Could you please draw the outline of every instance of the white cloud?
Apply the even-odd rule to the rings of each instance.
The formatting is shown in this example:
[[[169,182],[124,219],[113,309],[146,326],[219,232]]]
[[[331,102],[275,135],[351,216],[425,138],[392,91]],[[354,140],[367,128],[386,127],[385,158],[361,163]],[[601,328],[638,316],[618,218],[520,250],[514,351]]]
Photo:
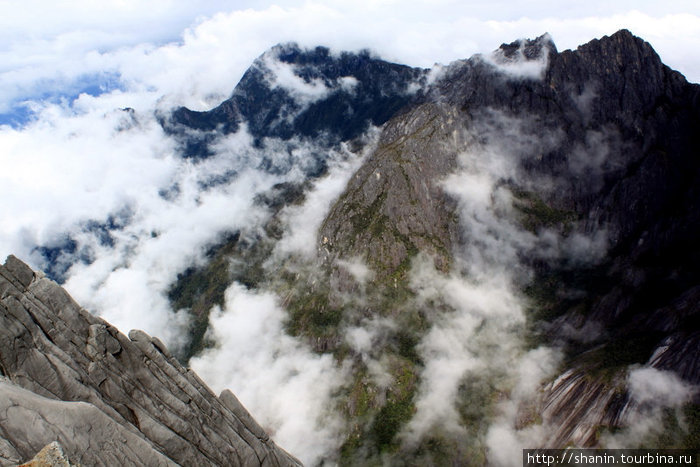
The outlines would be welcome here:
[[[431,317],[432,327],[420,342],[418,349],[425,364],[421,374],[421,383],[416,403],[416,414],[408,424],[406,438],[409,443],[414,442],[422,435],[437,426],[452,432],[461,432],[459,415],[456,408],[459,385],[470,373],[477,378],[488,378],[492,375],[512,371],[508,367],[516,357],[518,344],[518,331],[525,322],[521,304],[511,289],[508,277],[491,269],[483,272],[491,274],[489,279],[470,279],[456,275],[444,276],[434,271],[431,260],[420,257],[414,264],[411,273],[411,286],[418,294],[421,304],[443,299],[449,307],[449,312]],[[498,346],[498,352],[491,351]]]
[[[645,404],[650,403],[664,407],[676,407],[688,402],[693,394],[697,389],[682,380],[676,374],[666,371],[659,370],[649,367],[633,368],[629,374],[629,384],[630,396],[632,400],[639,404]]]
[[[519,48],[510,56],[506,56],[503,50],[499,49],[490,54],[484,54],[480,55],[481,59],[509,77],[521,79],[521,78],[532,79],[541,79],[547,68],[549,55],[549,45],[545,44],[538,57],[525,57],[525,48],[526,44],[524,40],[520,38]],[[547,34],[542,38],[546,41],[552,38]]]
[[[248,291],[242,285],[234,283],[226,292],[225,310],[215,309],[210,317],[210,334],[217,346],[191,361],[192,368],[216,390],[231,389],[278,444],[301,458],[304,463],[315,465],[330,453],[337,451],[341,442],[340,433],[344,425],[337,412],[333,411],[331,396],[344,383],[346,370],[337,366],[330,355],[318,355],[284,332],[283,325],[286,315],[273,294]]]
[[[303,204],[285,207],[280,218],[286,225],[286,231],[284,237],[275,245],[275,257],[278,259],[291,254],[298,254],[309,259],[316,254],[318,245],[317,233],[321,225],[332,205],[345,188],[348,181],[364,160],[368,153],[374,145],[378,133],[376,128],[368,131],[368,142],[361,154],[354,154],[343,146],[340,151],[330,150],[327,155],[329,164],[328,173],[323,177],[314,182],[312,187],[307,193]],[[312,148],[301,148],[308,151]]]
[[[360,284],[364,284],[367,280],[372,279],[373,273],[365,263],[359,258],[352,258],[348,260],[338,260],[337,263],[338,265],[348,271],[355,280]]]
[[[651,42],[668,64],[679,69],[694,81],[700,81],[700,65],[695,53],[700,43],[700,7],[692,2],[678,1],[664,2],[663,9],[654,1],[628,3],[595,1],[576,7],[551,1],[528,2],[527,8],[503,2],[401,2],[326,2],[255,2],[255,9],[223,1],[192,5],[165,0],[140,4],[130,1],[101,2],[99,8],[89,2],[63,4],[35,1],[0,3],[0,107],[6,111],[9,103],[36,95],[47,86],[67,86],[82,75],[110,71],[121,76],[124,85],[178,96],[174,102],[198,108],[209,107],[228,94],[254,58],[276,43],[295,41],[307,46],[328,45],[337,50],[370,47],[387,59],[424,67],[494,50],[500,43],[550,32],[560,49],[570,48],[625,27]]]
[[[629,400],[621,415],[625,429],[612,433],[605,433],[601,438],[601,445],[610,448],[625,448],[642,447],[648,439],[654,440],[656,436],[663,434],[667,422],[666,417],[669,412],[674,413],[680,427],[688,430],[681,409],[683,405],[691,402],[700,389],[683,380],[673,373],[646,366],[633,366],[629,368],[627,386],[629,393]]]
[[[325,97],[331,92],[332,88],[327,87],[323,80],[316,78],[307,81],[303,78],[297,75],[297,68],[295,65],[281,61],[276,53],[271,53],[267,52],[262,58],[260,65],[260,69],[262,70],[270,88],[274,89],[279,87],[288,92],[297,102],[303,106],[308,105]]]

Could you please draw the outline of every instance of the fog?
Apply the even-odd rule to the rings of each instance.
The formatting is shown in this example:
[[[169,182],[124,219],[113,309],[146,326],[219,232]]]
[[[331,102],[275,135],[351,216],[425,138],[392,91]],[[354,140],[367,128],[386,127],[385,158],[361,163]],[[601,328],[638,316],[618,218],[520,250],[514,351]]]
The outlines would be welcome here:
[[[216,309],[210,317],[210,335],[217,345],[191,361],[191,367],[218,392],[227,388],[233,391],[260,424],[278,444],[298,456],[306,463],[313,465],[339,448],[341,441],[340,433],[344,422],[332,405],[332,395],[344,380],[345,369],[337,367],[331,355],[320,356],[298,341],[285,333],[282,324],[286,317],[285,311],[279,306],[277,297],[270,293],[249,291],[239,284],[233,284],[226,290],[226,309]]]

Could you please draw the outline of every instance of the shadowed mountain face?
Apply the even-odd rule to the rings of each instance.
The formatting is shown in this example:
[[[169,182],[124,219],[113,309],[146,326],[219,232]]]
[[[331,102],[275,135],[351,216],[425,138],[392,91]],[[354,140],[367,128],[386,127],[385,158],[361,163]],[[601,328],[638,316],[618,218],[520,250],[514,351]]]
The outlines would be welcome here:
[[[548,36],[502,45],[497,51],[427,71],[384,62],[367,54],[333,53],[323,47],[305,51],[293,45],[277,46],[257,59],[225,102],[206,113],[181,108],[157,117],[184,157],[202,165],[223,151],[239,150],[226,138],[249,134],[253,147],[220,177],[235,180],[247,168],[278,176],[281,181],[265,191],[251,194],[263,215],[244,228],[237,227],[207,252],[207,261],[182,272],[167,294],[174,310],[187,310],[191,316],[189,343],[179,358],[214,375],[238,365],[227,355],[226,318],[252,303],[283,314],[283,335],[270,342],[287,341],[334,367],[332,391],[314,401],[323,415],[306,421],[320,437],[313,455],[293,452],[313,463],[463,465],[521,465],[521,448],[579,446],[634,447],[698,447],[700,363],[700,248],[700,88],[663,64],[650,45],[625,30],[560,53]],[[285,358],[283,347],[275,347],[276,358]],[[148,436],[160,454],[170,455]]]
[[[215,129],[226,134],[236,132],[243,123],[255,139],[272,138],[317,138],[331,145],[358,137],[372,125],[381,125],[413,98],[421,83],[425,82],[426,71],[386,62],[370,56],[369,52],[333,54],[329,49],[321,47],[311,50],[302,50],[293,43],[275,47],[258,58],[241,79],[230,98],[211,111],[195,112],[183,107],[162,120],[166,130],[180,136],[185,157],[207,157],[210,153],[206,145],[213,140]]]

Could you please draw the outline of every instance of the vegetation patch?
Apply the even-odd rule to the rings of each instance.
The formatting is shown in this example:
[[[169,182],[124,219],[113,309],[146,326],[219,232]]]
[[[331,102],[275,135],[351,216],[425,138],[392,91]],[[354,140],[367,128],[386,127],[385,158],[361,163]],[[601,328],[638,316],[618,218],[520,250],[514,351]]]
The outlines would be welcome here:
[[[514,207],[521,213],[520,221],[524,228],[531,232],[535,233],[544,228],[554,228],[566,235],[570,232],[578,216],[574,211],[564,210],[555,208],[546,203],[538,196],[533,192],[513,189],[514,203]]]
[[[383,465],[382,459],[385,454],[396,452],[401,448],[397,436],[415,412],[415,396],[418,382],[417,367],[410,362],[389,352],[384,352],[385,357],[390,362],[387,369],[391,382],[388,388],[380,388],[374,383],[365,368],[355,372],[355,377],[345,404],[347,415],[351,422],[351,429],[341,449],[340,465]]]
[[[330,290],[327,284],[313,285],[308,288],[296,287],[289,292],[285,300],[284,305],[288,313],[287,328],[288,333],[294,336],[302,336],[314,339],[335,339],[338,335],[339,327],[343,318],[343,311],[342,307],[331,306],[329,298]]]

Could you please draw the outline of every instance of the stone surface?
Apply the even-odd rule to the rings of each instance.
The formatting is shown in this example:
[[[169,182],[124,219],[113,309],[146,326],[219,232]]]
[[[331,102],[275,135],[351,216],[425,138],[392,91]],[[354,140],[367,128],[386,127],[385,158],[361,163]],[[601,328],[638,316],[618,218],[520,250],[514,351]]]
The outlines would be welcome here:
[[[454,108],[437,104],[426,103],[389,122],[383,130],[377,149],[349,182],[345,192],[335,204],[322,226],[319,234],[321,254],[329,261],[341,257],[360,257],[380,273],[388,275],[407,265],[407,261],[418,251],[424,251],[434,256],[439,270],[448,271],[453,241],[457,233],[453,206],[439,185],[440,179],[456,169],[456,156],[460,146],[460,129],[456,121],[458,115]]]
[[[50,442],[58,441],[70,463],[84,465],[299,465],[298,461],[277,446],[231,393],[225,393],[221,400],[190,371],[179,364],[160,341],[140,331],[132,331],[128,339],[109,324],[85,311],[58,285],[36,273],[11,255],[0,269],[0,439],[0,464],[9,465],[29,460]]]
[[[20,467],[74,467],[66,457],[60,444],[54,441],[43,448],[33,459],[26,463],[21,465]]]

